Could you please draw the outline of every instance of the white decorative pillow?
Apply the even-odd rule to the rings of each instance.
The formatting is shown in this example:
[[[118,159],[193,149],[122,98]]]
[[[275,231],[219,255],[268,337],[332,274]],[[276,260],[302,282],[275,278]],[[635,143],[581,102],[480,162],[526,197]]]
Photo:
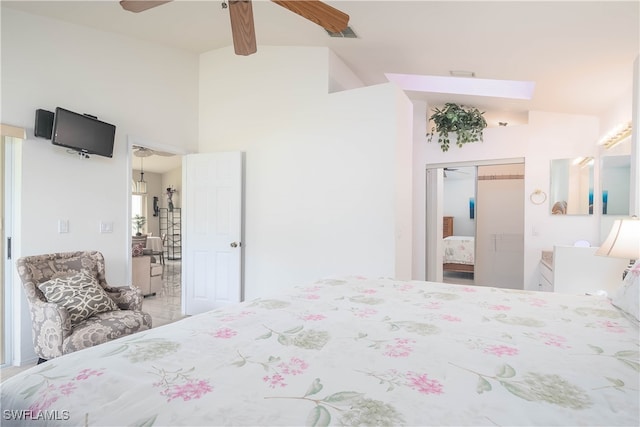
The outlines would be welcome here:
[[[53,302],[67,309],[70,315],[71,324],[75,325],[84,320],[96,314],[109,311],[119,310],[117,305],[100,285],[95,277],[86,271],[82,271],[65,277],[58,277],[42,283],[37,286],[43,293],[48,302]]]
[[[636,260],[635,264],[627,274],[621,287],[611,301],[613,305],[619,308],[634,317],[635,319],[640,320],[640,260]]]

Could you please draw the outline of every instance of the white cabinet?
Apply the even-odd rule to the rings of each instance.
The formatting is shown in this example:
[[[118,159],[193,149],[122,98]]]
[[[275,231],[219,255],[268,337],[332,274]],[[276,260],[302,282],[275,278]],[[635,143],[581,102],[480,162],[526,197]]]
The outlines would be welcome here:
[[[549,252],[545,251],[541,259],[539,269],[539,284],[540,290],[574,294],[592,294],[604,290],[610,295],[614,294],[622,282],[622,274],[629,260],[594,255],[598,248],[592,247],[580,247],[555,245],[551,259],[549,259]]]
[[[539,291],[552,292],[554,291],[553,280],[553,251],[543,251],[539,267]]]

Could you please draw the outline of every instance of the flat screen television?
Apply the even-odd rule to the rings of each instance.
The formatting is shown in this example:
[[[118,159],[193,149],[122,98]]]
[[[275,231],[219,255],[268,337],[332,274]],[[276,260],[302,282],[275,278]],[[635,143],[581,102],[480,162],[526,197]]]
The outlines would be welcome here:
[[[58,107],[56,107],[51,140],[54,145],[62,146],[86,154],[93,154],[112,158],[116,126],[96,119],[90,116],[77,113]]]

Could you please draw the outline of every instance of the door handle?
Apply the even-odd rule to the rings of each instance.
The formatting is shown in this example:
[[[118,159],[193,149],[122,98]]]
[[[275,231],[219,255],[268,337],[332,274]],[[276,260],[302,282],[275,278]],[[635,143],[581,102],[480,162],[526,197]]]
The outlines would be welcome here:
[[[235,248],[241,246],[241,243],[236,242],[232,242],[231,244],[230,242],[230,246],[233,248]]]

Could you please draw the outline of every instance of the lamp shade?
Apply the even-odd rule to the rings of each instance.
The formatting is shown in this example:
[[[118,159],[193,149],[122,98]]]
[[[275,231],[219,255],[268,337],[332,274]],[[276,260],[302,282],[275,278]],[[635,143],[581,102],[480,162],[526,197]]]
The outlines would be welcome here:
[[[615,220],[611,230],[607,238],[595,253],[596,255],[620,258],[635,259],[640,259],[640,219],[634,218]]]

